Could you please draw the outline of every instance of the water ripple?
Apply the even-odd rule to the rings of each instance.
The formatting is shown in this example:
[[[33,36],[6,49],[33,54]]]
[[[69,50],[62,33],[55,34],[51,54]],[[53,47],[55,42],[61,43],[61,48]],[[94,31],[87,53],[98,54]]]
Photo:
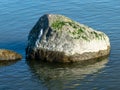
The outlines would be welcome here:
[[[120,81],[119,77],[120,75],[119,71],[120,59],[119,54],[120,56],[120,36],[119,38],[120,30],[120,14],[119,16],[120,8],[120,1],[118,0],[114,1],[110,0],[96,0],[86,1],[71,0],[67,1],[63,0],[51,1],[38,0],[34,1],[26,0],[22,1],[18,0],[0,0],[0,48],[5,48],[14,50],[22,54],[24,58],[20,61],[12,64],[12,65],[4,67],[0,67],[0,89],[3,90],[12,90],[14,89],[19,90],[17,89],[26,90],[36,90],[40,89],[42,90],[46,90],[52,87],[54,89],[58,89],[60,88],[65,89],[70,88],[68,89],[94,90],[92,89],[101,90],[114,90],[112,89],[120,90],[119,85],[120,85]],[[59,80],[47,78],[43,76],[39,77],[40,73],[34,72],[33,73],[30,67],[32,66],[27,65],[25,58],[25,50],[27,38],[29,32],[32,28],[39,18],[41,16],[46,13],[56,13],[65,15],[79,22],[92,27],[97,30],[100,30],[104,32],[110,37],[111,45],[111,51],[109,59],[109,62],[105,65],[104,69],[99,70],[95,69],[96,73],[89,74],[85,69],[78,68],[72,69],[63,70],[63,68],[55,71],[50,71],[53,72],[59,72],[54,74],[58,75],[59,74]],[[33,68],[40,71],[43,69],[45,73],[45,68],[40,68]],[[52,75],[48,72],[49,75],[46,74],[46,76]],[[83,75],[79,75],[81,71]],[[61,70],[63,74],[59,73]],[[94,69],[90,69],[93,71],[94,73]],[[74,73],[78,73],[79,74],[74,74]],[[70,80],[65,80],[68,79]]]

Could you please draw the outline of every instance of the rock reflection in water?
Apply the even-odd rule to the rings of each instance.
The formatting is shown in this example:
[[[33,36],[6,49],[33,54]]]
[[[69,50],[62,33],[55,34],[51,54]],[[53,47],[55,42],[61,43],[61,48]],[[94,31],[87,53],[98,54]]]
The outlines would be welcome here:
[[[0,67],[7,66],[14,64],[19,61],[17,60],[15,61],[0,61]]]
[[[34,61],[27,61],[28,65],[29,65],[31,70],[34,73],[35,77],[36,75],[48,89],[51,90],[57,89],[58,90],[62,90],[66,88],[75,88],[75,87],[80,85],[80,80],[85,79],[83,78],[90,74],[97,73],[95,72],[100,72],[101,69],[105,67],[105,64],[109,61],[107,60],[109,59],[105,58],[101,60],[94,60],[91,62],[86,62],[70,64],[66,64],[50,63]]]

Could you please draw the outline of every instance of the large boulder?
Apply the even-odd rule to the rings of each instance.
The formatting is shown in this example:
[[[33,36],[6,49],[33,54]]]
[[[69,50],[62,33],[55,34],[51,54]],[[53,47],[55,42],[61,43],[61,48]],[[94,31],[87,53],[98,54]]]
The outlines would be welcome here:
[[[69,18],[62,15],[50,14],[46,14],[41,17],[33,28],[30,32],[28,38],[28,42],[26,50],[26,55],[27,59],[34,59],[52,62],[64,62],[62,63],[69,62],[73,62],[87,60],[94,59],[106,56],[109,54],[110,50],[110,44],[108,36],[104,33],[99,31],[97,31],[89,27],[72,20]]]
[[[21,55],[13,51],[4,49],[0,49],[0,62],[7,61],[13,61],[21,59],[23,57]]]

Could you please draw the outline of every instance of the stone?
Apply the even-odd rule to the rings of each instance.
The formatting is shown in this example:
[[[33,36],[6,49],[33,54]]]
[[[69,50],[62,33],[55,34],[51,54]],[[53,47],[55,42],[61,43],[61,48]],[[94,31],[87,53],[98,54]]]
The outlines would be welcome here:
[[[19,54],[13,51],[4,49],[0,49],[0,59],[1,63],[3,61],[13,61],[17,60],[22,59],[22,56]]]
[[[46,14],[41,17],[40,18],[36,24],[29,33],[27,46],[26,51],[26,58],[29,59],[39,60],[53,62],[60,62],[64,63],[71,62],[76,62],[85,60],[89,60],[98,58],[106,56],[108,56],[110,52],[110,44],[109,37],[104,33],[93,29],[87,26],[74,21],[67,17],[62,15],[52,14]]]

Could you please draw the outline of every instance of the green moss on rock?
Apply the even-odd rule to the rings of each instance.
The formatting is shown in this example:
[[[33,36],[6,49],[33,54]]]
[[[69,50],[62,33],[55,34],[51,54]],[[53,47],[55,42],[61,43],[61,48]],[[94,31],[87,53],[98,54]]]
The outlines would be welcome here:
[[[52,27],[55,29],[61,29],[65,24],[65,22],[63,21],[58,20],[52,23]]]
[[[81,28],[77,30],[77,34],[80,34],[84,32],[85,31]]]
[[[76,23],[72,21],[68,21],[60,20],[56,20],[58,21],[54,21],[51,26],[52,26],[53,29],[63,29],[61,28],[65,25],[68,25],[75,29],[76,29],[80,26],[78,25],[76,25]]]
[[[60,19],[60,17],[55,20],[57,21],[52,22],[51,27],[55,30],[63,31],[61,30],[64,29],[62,30],[66,29],[62,27],[64,26],[68,26],[68,30],[67,28],[69,34],[71,34],[71,36],[75,39],[83,39],[89,41],[91,39],[96,39],[100,40],[104,39],[104,37],[103,33],[99,33],[95,31],[93,31],[89,33],[87,29],[88,28],[86,28],[83,26],[79,25],[79,23],[73,21],[69,19],[69,18],[65,20],[65,17],[61,17]],[[70,29],[73,28],[73,30]]]
[[[104,34],[102,33],[98,33],[94,31],[90,33],[92,34],[90,35],[94,35],[94,38],[97,39],[101,40],[104,39]]]
[[[76,29],[72,32],[69,33],[73,35],[71,36],[75,39],[83,39],[88,41],[89,40],[87,35],[85,31],[85,28],[81,27],[78,28],[80,29]]]
[[[88,38],[84,36],[82,36],[82,39],[87,40],[88,40]]]

